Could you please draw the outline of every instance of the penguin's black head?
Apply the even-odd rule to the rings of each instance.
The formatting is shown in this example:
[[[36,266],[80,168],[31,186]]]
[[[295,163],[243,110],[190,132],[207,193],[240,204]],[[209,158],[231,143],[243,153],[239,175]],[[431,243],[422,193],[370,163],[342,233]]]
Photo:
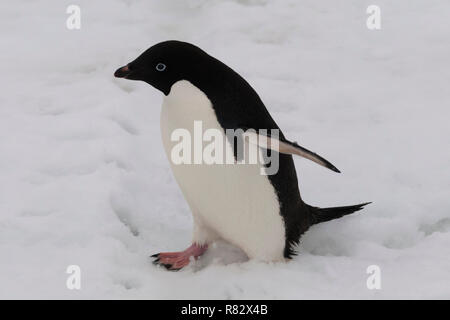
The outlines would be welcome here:
[[[115,77],[124,78],[131,80],[141,80],[151,85],[165,94],[168,95],[173,84],[180,80],[188,80],[204,67],[202,64],[206,62],[209,56],[203,51],[194,45],[184,42],[171,40],[159,43],[151,47],[133,61],[118,69],[114,74]]]

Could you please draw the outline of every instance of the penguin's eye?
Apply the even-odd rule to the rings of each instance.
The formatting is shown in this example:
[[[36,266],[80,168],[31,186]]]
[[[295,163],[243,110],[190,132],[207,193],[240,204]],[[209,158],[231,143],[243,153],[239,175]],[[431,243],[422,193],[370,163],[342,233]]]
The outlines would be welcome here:
[[[165,70],[166,69],[166,65],[162,63],[158,63],[156,66],[156,70],[161,72]]]

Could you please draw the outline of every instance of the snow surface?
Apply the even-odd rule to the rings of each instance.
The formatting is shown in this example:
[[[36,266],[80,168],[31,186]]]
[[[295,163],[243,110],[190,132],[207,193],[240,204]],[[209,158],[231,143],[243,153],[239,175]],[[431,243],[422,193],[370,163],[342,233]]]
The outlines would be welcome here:
[[[290,1],[146,1],[142,0],[3,1],[0,5],[1,64],[0,127],[0,298],[232,298],[303,299],[318,298],[450,298],[450,134],[449,1],[402,0]],[[116,68],[130,61],[151,45],[170,38],[195,43],[239,72],[253,85],[286,135],[331,160],[343,173],[335,174],[301,158],[295,158],[303,199],[314,206],[348,205],[368,201],[375,202],[360,213],[314,227],[303,237],[299,255],[292,262],[268,264],[247,260],[241,250],[220,242],[201,259],[180,273],[168,272],[151,264],[148,256],[154,252],[182,250],[190,243],[192,222],[190,212],[172,175],[160,140],[159,117],[162,94],[145,84],[112,78]],[[366,7],[372,3],[382,7],[382,30],[372,32],[366,28]],[[82,9],[82,30],[66,29],[66,7],[77,3]],[[66,289],[66,267],[73,264],[82,267],[81,290]],[[368,265],[379,265],[382,278],[382,290],[367,290]]]

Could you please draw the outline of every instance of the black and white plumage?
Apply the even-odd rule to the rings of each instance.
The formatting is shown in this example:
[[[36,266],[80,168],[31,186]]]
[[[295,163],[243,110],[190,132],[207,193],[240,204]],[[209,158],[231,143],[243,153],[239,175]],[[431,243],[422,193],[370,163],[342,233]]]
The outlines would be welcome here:
[[[361,209],[365,204],[343,207],[321,209],[307,205],[301,198],[292,154],[300,155],[318,163],[334,171],[339,172],[330,162],[298,145],[287,140],[279,130],[279,171],[273,175],[261,175],[259,171],[261,165],[175,165],[171,162],[172,171],[192,211],[194,223],[193,244],[206,245],[219,238],[225,239],[243,249],[249,257],[266,261],[277,261],[293,257],[295,245],[299,242],[300,237],[311,225],[337,218]],[[170,138],[171,132],[178,128],[184,128],[192,132],[194,121],[202,121],[204,128],[256,130],[265,129],[280,129],[273,119],[255,90],[238,74],[230,68],[192,44],[178,41],[167,41],[152,46],[135,60],[116,71],[115,76],[135,80],[145,81],[165,94],[161,115],[161,130],[164,147],[170,161],[170,151],[174,144]]]

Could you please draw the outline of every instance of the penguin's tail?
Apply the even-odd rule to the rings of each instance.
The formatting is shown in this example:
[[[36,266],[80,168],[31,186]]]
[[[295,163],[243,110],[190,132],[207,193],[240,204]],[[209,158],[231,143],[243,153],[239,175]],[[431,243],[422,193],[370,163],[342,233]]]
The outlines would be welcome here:
[[[311,215],[312,225],[320,223],[339,218],[343,216],[347,215],[360,210],[366,205],[370,204],[370,202],[355,205],[338,207],[322,208],[315,207],[307,205],[309,207]]]

